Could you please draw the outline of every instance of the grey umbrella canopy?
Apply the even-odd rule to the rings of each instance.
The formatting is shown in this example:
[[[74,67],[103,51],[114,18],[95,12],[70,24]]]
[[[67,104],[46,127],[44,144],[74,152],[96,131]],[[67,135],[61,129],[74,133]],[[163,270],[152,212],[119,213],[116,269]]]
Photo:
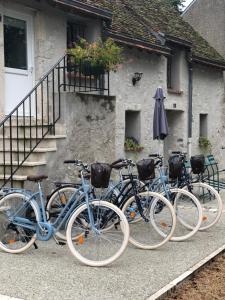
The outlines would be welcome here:
[[[153,117],[153,139],[164,140],[168,134],[168,125],[166,113],[164,105],[164,101],[165,97],[163,91],[164,90],[160,87],[158,87],[156,91],[155,96],[152,98],[155,98],[154,119]]]

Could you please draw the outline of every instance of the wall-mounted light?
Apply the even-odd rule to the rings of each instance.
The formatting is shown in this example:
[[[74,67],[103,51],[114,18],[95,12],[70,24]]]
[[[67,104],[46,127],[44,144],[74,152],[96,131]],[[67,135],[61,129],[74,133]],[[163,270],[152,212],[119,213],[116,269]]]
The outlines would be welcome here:
[[[136,85],[137,82],[141,80],[143,73],[139,72],[135,72],[133,77],[132,80],[133,85]]]

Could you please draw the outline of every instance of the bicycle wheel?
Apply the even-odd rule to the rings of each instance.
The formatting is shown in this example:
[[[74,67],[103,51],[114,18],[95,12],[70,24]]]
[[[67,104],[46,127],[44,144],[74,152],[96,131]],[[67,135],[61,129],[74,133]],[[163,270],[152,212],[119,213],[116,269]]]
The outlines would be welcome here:
[[[205,230],[210,228],[218,222],[220,218],[222,213],[223,205],[222,200],[218,192],[211,186],[205,183],[199,182],[195,183],[193,183],[189,185],[191,186],[186,186],[182,189],[188,190],[194,195],[197,197],[201,204],[203,211],[202,223],[200,229],[198,230]],[[192,228],[190,225],[190,229]]]
[[[33,245],[36,239],[36,231],[26,228],[19,224],[15,222],[15,217],[23,218],[29,220],[31,223],[36,224],[38,214],[35,207],[32,202],[28,201],[28,197],[23,194],[19,193],[13,193],[5,196],[0,200],[0,249],[6,252],[13,253],[19,253],[24,251]]]
[[[194,236],[198,231],[201,225],[202,219],[202,208],[200,203],[198,199],[191,193],[185,190],[176,188],[174,189],[170,189],[169,194],[169,199],[173,204],[177,218],[177,222],[175,231],[171,240],[174,241],[183,241],[188,239]],[[160,232],[160,228],[158,228],[159,232]]]
[[[69,248],[73,255],[81,262],[87,265],[96,267],[103,266],[110,264],[120,257],[124,251],[127,245],[129,237],[129,226],[126,218],[122,211],[114,205],[105,201],[95,200],[90,203],[89,206],[93,220],[89,220],[88,208],[87,204],[83,204],[72,214],[67,227],[66,235]],[[77,240],[74,240],[73,236],[77,236]],[[114,224],[112,228],[110,222]]]
[[[65,187],[61,187],[54,192],[51,196],[47,203],[46,208],[46,212],[48,220],[48,222],[52,224],[55,222],[59,215],[65,207],[69,200],[78,190],[78,189],[72,186],[67,186]],[[55,237],[56,235],[59,239],[66,240],[66,224],[62,224],[62,225],[59,230],[60,231],[55,232]],[[63,214],[62,217],[63,219]]]
[[[133,196],[125,202],[122,210],[127,218],[129,223],[130,229],[130,235],[129,242],[139,248],[144,249],[155,249],[160,247],[170,240],[172,236],[175,229],[176,223],[176,218],[174,210],[172,205],[166,198],[159,194],[151,191],[147,191],[138,194],[137,196],[143,210],[143,216],[140,214],[135,196]],[[157,229],[156,231],[155,226]]]

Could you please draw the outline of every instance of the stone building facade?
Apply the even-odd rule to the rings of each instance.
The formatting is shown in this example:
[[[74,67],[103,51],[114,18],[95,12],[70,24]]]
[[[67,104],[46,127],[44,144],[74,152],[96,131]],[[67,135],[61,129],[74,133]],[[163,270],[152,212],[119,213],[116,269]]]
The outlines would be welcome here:
[[[225,12],[225,1],[221,0],[198,0],[192,2],[183,13],[183,18],[192,25],[194,29],[198,31],[224,58],[225,56]]]
[[[221,149],[224,143],[216,138],[225,125],[223,120],[224,110],[224,89],[222,72],[225,68],[225,60],[206,42],[177,14],[160,0],[154,1],[143,0],[142,8],[137,1],[125,0],[117,1],[116,6],[110,1],[91,0],[87,1],[72,1],[0,0],[0,12],[1,16],[0,31],[0,100],[1,116],[7,115],[7,108],[17,104],[8,105],[7,92],[8,70],[5,65],[4,27],[6,22],[15,22],[23,30],[24,23],[18,21],[25,20],[31,31],[28,42],[30,46],[32,64],[26,67],[31,76],[33,85],[62,57],[68,44],[68,24],[77,24],[85,30],[85,38],[91,42],[101,37],[111,37],[124,48],[123,54],[124,60],[116,72],[110,72],[110,96],[100,94],[76,93],[64,93],[61,100],[62,110],[62,117],[58,123],[58,131],[66,137],[57,141],[57,152],[50,153],[45,157],[46,163],[39,167],[39,171],[44,170],[49,174],[50,179],[70,179],[74,171],[63,165],[63,159],[79,158],[89,162],[96,161],[112,161],[120,157],[130,157],[135,160],[146,157],[149,153],[158,152],[163,153],[167,159],[170,152],[174,150],[188,151],[190,155],[199,153],[198,139],[201,131],[207,131],[207,136],[213,145],[213,151],[220,159],[224,160]],[[153,122],[154,101],[153,97],[158,86],[163,88],[166,96],[165,105],[167,112],[169,127],[169,135],[163,143],[153,140],[152,126]],[[133,136],[144,149],[140,152],[136,153],[124,151],[124,142],[127,136]],[[136,72],[143,73],[141,80],[133,86],[132,79]],[[168,74],[168,60],[171,60],[172,71]],[[158,24],[151,24],[151,16],[158,20]],[[163,24],[162,19],[169,13],[169,19]],[[168,86],[168,76],[170,76],[170,84]],[[193,102],[190,108],[190,97]],[[149,12],[142,16],[145,10]],[[190,125],[193,131],[190,135]],[[177,23],[171,24],[176,19]],[[156,14],[155,5],[158,10]]]

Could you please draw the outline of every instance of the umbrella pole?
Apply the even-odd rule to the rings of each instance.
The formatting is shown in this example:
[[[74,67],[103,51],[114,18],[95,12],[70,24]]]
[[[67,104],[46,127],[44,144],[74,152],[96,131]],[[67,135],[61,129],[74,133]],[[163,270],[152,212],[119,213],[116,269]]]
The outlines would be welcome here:
[[[158,151],[157,151],[159,155],[162,155],[163,157],[163,141],[160,139],[158,139]]]

